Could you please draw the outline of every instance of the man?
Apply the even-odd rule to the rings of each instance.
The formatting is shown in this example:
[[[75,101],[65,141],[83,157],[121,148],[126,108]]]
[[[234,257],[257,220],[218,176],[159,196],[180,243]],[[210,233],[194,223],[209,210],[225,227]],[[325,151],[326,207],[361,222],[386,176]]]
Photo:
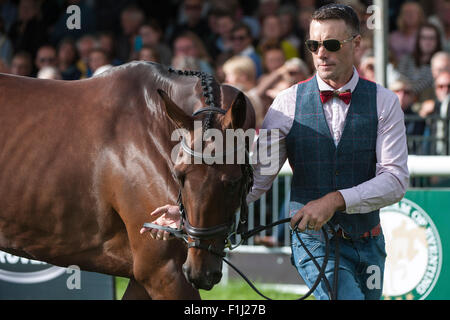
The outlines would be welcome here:
[[[437,77],[441,72],[445,71],[450,72],[450,52],[440,51],[435,53],[431,59],[431,69],[434,81]]]
[[[35,64],[38,71],[45,67],[56,67],[57,65],[57,55],[56,50],[53,46],[49,45],[43,45],[38,49],[35,60]]]
[[[251,33],[250,27],[244,23],[239,23],[234,26],[232,33],[232,50],[234,55],[242,55],[250,57],[255,65],[256,69],[256,78],[260,77],[262,73],[262,64],[260,56],[256,52],[254,47],[252,43],[253,41]]]
[[[400,79],[389,85],[389,89],[397,95],[401,107],[404,113],[407,117],[405,119],[406,134],[410,139],[408,142],[408,154],[423,154],[422,146],[423,142],[420,138],[422,138],[425,130],[425,120],[417,116],[417,105],[421,105],[417,101],[417,94],[413,91],[412,86],[407,80]]]
[[[425,134],[432,137],[431,141],[425,141],[424,149],[427,154],[438,155],[448,155],[450,152],[450,144],[444,145],[445,136],[450,137],[448,125],[444,125],[444,121],[432,118],[431,116],[439,117],[445,119],[450,119],[450,71],[446,70],[439,73],[435,78],[434,89],[436,99],[424,101],[419,111],[419,115],[427,120],[427,125],[425,130]]]
[[[14,55],[12,61],[10,71],[11,74],[22,76],[31,76],[32,74],[32,61],[31,56],[28,52],[24,51],[20,51]]]
[[[400,200],[404,196],[408,183],[407,150],[403,112],[394,93],[372,82],[360,78],[354,66],[354,53],[360,45],[359,22],[356,13],[348,6],[332,4],[320,8],[313,13],[307,45],[313,56],[316,76],[282,91],[275,99],[264,120],[263,127],[269,131],[279,131],[279,140],[259,141],[259,148],[267,148],[278,143],[280,168],[288,158],[293,171],[290,205],[291,228],[298,222],[299,235],[318,263],[322,264],[325,252],[325,241],[321,230],[323,226],[331,239],[330,246],[340,243],[337,299],[381,299],[384,265],[386,256],[384,238],[379,222],[379,209]],[[292,238],[292,260],[307,285],[311,286],[317,279],[319,272],[294,234]],[[277,173],[262,175],[263,164],[257,163],[255,167],[255,184],[246,202],[254,201],[269,189]],[[177,226],[177,207],[167,205],[152,212],[158,224]],[[336,253],[332,249],[325,272],[328,282],[333,285]],[[329,292],[322,280],[313,295],[318,299],[330,299]],[[141,229],[142,233],[148,231],[158,239],[167,239],[169,234],[153,229]]]

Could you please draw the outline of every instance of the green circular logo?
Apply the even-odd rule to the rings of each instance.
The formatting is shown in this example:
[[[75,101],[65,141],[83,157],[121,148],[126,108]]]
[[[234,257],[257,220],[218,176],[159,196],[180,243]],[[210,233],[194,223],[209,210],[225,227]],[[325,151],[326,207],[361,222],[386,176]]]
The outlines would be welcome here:
[[[442,262],[442,246],[438,231],[429,215],[417,204],[407,199],[404,199],[397,203],[380,210],[381,223],[385,237],[387,255],[384,274],[383,299],[410,300],[421,300],[426,298],[435,286],[441,270]]]

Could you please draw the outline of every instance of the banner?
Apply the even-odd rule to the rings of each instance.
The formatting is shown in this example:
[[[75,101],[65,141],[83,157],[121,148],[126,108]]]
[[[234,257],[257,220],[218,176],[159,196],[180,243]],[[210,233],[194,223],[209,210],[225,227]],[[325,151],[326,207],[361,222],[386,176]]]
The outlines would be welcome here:
[[[384,275],[383,299],[396,300],[450,299],[450,274],[448,256],[450,252],[450,189],[426,190],[408,190],[403,200],[380,211],[381,222],[386,242],[386,248],[387,256]]]

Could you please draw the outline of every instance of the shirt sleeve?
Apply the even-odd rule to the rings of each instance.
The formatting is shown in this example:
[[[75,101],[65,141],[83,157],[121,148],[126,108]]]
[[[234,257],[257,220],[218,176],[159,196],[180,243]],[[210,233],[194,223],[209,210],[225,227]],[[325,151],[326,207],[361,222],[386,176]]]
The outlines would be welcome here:
[[[279,93],[268,110],[263,122],[252,156],[252,161],[254,172],[254,183],[251,191],[247,197],[247,203],[255,201],[264,193],[268,191],[287,158],[286,144],[285,139],[290,130],[294,120],[296,100],[296,90],[297,86],[295,85]]]
[[[394,93],[378,85],[377,86],[377,100],[378,122],[376,149],[376,154],[377,160],[375,177],[363,183],[351,188],[339,190],[345,200],[347,213],[365,213],[373,211],[397,202],[401,200],[406,192],[409,181],[409,173],[407,165],[408,156],[406,134],[404,120],[404,115],[397,97]]]

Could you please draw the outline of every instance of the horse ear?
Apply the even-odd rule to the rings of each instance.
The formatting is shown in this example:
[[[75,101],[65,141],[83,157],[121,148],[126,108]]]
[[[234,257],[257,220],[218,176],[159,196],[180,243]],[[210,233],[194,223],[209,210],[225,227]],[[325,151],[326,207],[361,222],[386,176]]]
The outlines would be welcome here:
[[[242,128],[245,122],[246,118],[246,110],[247,106],[246,99],[244,93],[240,92],[238,94],[232,103],[231,106],[226,113],[224,117],[223,124],[223,129],[233,129]]]
[[[193,129],[193,118],[187,114],[172,101],[165,91],[161,90],[162,89],[157,89],[158,94],[159,94],[163,101],[165,106],[166,112],[170,119],[175,122],[176,125],[181,128],[185,128],[189,130]]]

